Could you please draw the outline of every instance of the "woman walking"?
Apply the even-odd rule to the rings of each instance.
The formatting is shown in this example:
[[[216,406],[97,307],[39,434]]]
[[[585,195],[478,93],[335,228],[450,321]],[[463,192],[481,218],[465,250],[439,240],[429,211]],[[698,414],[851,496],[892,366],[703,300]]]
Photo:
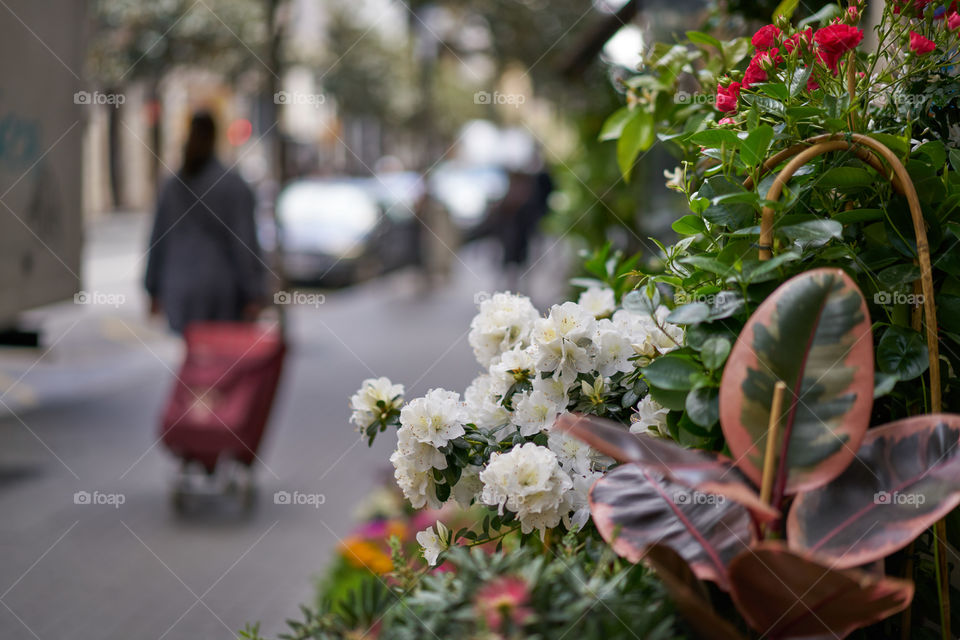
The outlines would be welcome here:
[[[216,125],[210,113],[200,112],[192,117],[181,170],[162,187],[158,199],[144,284],[151,299],[151,313],[165,312],[172,330],[182,333],[189,323],[207,321],[239,321],[255,319],[263,299],[265,270],[256,234],[253,193],[238,174],[224,167],[215,157]]]

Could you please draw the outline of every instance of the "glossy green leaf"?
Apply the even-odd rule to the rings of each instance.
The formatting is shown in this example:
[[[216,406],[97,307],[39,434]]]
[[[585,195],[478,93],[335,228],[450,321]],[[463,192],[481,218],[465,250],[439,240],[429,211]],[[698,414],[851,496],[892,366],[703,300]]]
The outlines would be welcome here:
[[[643,109],[635,109],[631,117],[623,127],[621,134],[617,142],[617,158],[620,169],[625,181],[629,181],[629,177],[638,155],[643,151],[648,150],[655,140],[655,129],[653,115],[650,111]]]
[[[614,140],[620,137],[627,122],[631,119],[632,113],[629,107],[624,106],[617,110],[604,121],[598,139],[602,141]]]
[[[722,49],[722,43],[716,38],[708,34],[698,31],[687,31],[686,36],[690,41],[696,44],[713,46],[720,50]]]
[[[686,215],[672,223],[671,228],[680,235],[694,235],[707,232],[706,225],[699,215]]]
[[[925,340],[919,333],[909,328],[897,326],[891,326],[885,331],[878,344],[876,356],[879,369],[885,373],[894,374],[901,380],[909,380],[917,377],[924,373],[929,366],[929,354]]]
[[[791,493],[820,486],[840,474],[851,461],[868,426],[873,397],[873,349],[866,301],[854,282],[840,269],[816,269],[792,278],[770,295],[751,316],[733,349],[724,368],[720,396],[720,421],[731,453],[750,478],[760,484],[774,385],[781,380],[788,386],[780,426],[781,437],[777,445],[778,465],[776,493]]]
[[[706,367],[711,370],[716,370],[720,368],[726,360],[731,350],[731,345],[730,341],[723,337],[714,337],[706,340],[703,344],[700,351],[701,359]]]
[[[676,391],[687,391],[693,387],[693,377],[701,372],[700,368],[690,359],[679,355],[667,354],[654,359],[649,365],[641,369],[642,373],[650,384],[661,389]]]
[[[667,318],[667,322],[681,325],[696,324],[702,322],[708,319],[710,314],[710,307],[706,303],[700,302],[693,302],[678,307],[671,312]]]

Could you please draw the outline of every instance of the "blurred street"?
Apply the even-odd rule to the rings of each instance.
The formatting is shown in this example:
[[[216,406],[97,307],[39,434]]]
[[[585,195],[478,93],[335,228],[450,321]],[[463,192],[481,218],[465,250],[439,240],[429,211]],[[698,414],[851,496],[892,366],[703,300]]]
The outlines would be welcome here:
[[[314,582],[340,538],[352,528],[351,516],[363,496],[392,470],[386,462],[394,442],[385,436],[371,451],[348,424],[347,400],[363,378],[384,375],[405,383],[411,396],[440,385],[463,390],[477,369],[466,339],[476,291],[492,290],[497,284],[483,246],[472,248],[457,260],[452,284],[425,295],[411,273],[400,272],[327,297],[321,306],[290,307],[291,351],[257,471],[260,498],[251,518],[225,508],[177,518],[170,505],[170,486],[177,466],[156,440],[159,415],[180,359],[179,343],[154,321],[147,322],[140,286],[141,254],[147,231],[145,215],[120,214],[93,226],[87,239],[84,266],[88,295],[110,291],[116,304],[61,304],[29,313],[25,323],[45,327],[49,349],[19,351],[6,347],[0,359],[2,416],[0,423],[0,510],[9,515],[0,526],[0,636],[5,640],[62,638],[207,640],[232,638],[247,621],[262,621],[264,633],[282,632],[284,618],[298,615],[295,603],[313,600]],[[273,493],[280,490],[325,495],[321,506],[274,504]],[[122,496],[122,504],[74,504],[77,491]],[[536,273],[555,273],[552,257],[537,264]],[[541,306],[553,294],[545,286],[535,285]]]

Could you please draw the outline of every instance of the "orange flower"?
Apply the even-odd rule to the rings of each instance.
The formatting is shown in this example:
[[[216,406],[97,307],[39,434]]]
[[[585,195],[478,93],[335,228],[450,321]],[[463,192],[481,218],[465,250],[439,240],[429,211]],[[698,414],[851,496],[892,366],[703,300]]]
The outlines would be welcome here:
[[[341,543],[340,552],[350,564],[359,568],[365,568],[379,575],[386,574],[393,570],[393,563],[389,555],[377,544],[351,535]]]

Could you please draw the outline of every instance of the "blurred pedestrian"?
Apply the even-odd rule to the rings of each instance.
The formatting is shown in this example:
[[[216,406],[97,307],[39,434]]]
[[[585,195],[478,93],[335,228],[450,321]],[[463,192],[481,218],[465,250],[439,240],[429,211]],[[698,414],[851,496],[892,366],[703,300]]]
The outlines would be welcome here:
[[[540,221],[548,211],[548,199],[553,189],[553,183],[547,171],[542,168],[534,172],[510,171],[507,192],[494,213],[495,231],[503,249],[502,260],[508,288],[513,291],[519,291],[521,271],[528,260],[531,242],[536,233]]]
[[[152,314],[165,313],[172,329],[180,334],[192,322],[253,320],[258,315],[264,292],[264,265],[257,237],[254,216],[255,199],[251,190],[237,173],[223,166],[215,157],[216,127],[213,117],[208,112],[198,112],[192,118],[186,143],[182,168],[162,186],[159,194],[150,245],[145,280],[145,286],[150,297]]]

